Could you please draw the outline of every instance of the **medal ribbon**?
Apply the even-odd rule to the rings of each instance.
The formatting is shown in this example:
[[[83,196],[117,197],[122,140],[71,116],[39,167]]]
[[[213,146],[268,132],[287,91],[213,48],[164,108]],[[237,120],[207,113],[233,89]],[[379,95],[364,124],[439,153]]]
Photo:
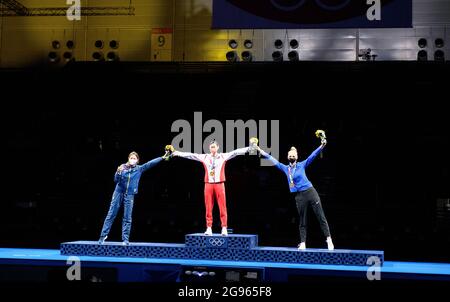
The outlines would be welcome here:
[[[292,187],[294,186],[293,175],[295,174],[296,168],[296,163],[293,168],[292,170],[290,164],[288,168],[289,176],[290,186]]]

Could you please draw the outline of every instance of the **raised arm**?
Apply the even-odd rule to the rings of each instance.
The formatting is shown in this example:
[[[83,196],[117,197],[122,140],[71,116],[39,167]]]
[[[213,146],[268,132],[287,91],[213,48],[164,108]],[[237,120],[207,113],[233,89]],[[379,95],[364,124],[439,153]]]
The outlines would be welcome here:
[[[162,161],[164,159],[161,157],[159,157],[154,159],[150,161],[149,161],[141,166],[141,168],[142,172],[143,172],[151,168]]]
[[[322,151],[326,144],[326,140],[324,140],[320,146],[315,150],[311,153],[305,161],[305,167],[309,166],[312,162],[320,153]]]
[[[229,160],[237,156],[242,155],[243,155],[248,152],[249,148],[250,147],[243,147],[245,148],[240,148],[226,153],[222,153],[222,156],[226,159],[224,160]]]
[[[188,159],[202,162],[204,157],[204,154],[191,153],[189,152],[174,151],[173,153],[173,157],[174,156],[180,157]]]

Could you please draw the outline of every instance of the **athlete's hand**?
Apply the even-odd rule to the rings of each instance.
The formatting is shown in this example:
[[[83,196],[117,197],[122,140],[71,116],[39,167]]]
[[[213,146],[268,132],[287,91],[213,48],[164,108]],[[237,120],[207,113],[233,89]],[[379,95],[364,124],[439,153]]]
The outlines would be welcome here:
[[[171,145],[166,145],[165,150],[165,154],[162,158],[165,160],[169,160],[173,155],[173,154],[175,151],[174,147]]]
[[[267,156],[268,155],[266,151],[265,153],[264,149],[263,151],[258,145],[256,149],[260,152],[260,154],[263,156]]]

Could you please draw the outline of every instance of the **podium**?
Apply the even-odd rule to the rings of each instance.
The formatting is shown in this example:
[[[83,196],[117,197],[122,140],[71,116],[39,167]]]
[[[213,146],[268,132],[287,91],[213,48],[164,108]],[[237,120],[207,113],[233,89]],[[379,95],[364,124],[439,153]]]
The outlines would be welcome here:
[[[308,249],[300,251],[296,248],[258,246],[258,235],[244,234],[231,234],[225,237],[218,234],[207,236],[201,233],[185,235],[185,244],[169,243],[132,243],[126,246],[119,242],[105,242],[102,246],[95,241],[80,241],[61,243],[60,255],[80,256],[123,257],[130,257],[172,259],[207,260],[216,260],[240,262],[266,262],[310,264],[369,266],[373,265],[372,257],[376,257],[381,266],[384,261],[384,251],[336,249],[332,251],[325,249]]]

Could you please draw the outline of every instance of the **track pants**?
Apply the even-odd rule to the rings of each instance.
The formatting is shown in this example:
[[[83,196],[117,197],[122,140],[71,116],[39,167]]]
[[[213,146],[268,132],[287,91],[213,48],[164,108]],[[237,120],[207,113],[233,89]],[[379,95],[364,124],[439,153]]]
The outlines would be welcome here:
[[[119,193],[115,191],[113,195],[108,213],[105,219],[101,233],[101,237],[104,237],[108,235],[122,203],[124,206],[124,210],[122,222],[122,241],[129,241],[132,219],[132,213],[134,201],[134,195]]]
[[[206,223],[207,227],[212,227],[213,221],[213,215],[214,199],[216,199],[219,207],[220,212],[221,226],[223,227],[227,227],[227,210],[226,205],[225,186],[225,182],[219,183],[205,183],[204,196],[205,201],[206,219]]]
[[[330,232],[328,224],[322,207],[320,198],[317,192],[314,187],[312,187],[304,191],[296,192],[295,194],[295,198],[299,216],[299,226],[300,238],[301,242],[305,242],[307,235],[307,211],[309,206],[311,206],[319,222],[321,229],[323,233],[326,237],[330,236]]]

